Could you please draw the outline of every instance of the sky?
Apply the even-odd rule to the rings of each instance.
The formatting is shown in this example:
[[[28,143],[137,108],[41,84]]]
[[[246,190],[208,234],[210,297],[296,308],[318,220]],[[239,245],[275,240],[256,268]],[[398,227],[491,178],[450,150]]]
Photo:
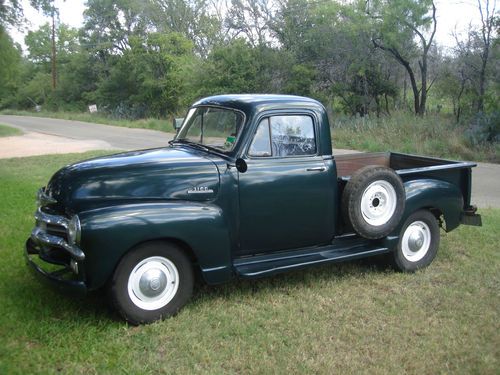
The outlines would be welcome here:
[[[437,25],[436,40],[439,45],[446,47],[450,47],[454,46],[454,39],[451,34],[455,29],[460,33],[465,31],[469,24],[476,25],[480,24],[480,15],[477,6],[477,0],[436,0],[437,16],[438,23]],[[60,21],[74,27],[80,27],[83,22],[83,15],[86,0],[55,0],[55,3],[60,12]],[[19,43],[24,47],[24,38],[28,30],[35,30],[42,24],[50,20],[45,17],[29,6],[29,0],[22,0],[25,16],[31,25],[23,31],[15,30],[11,30],[11,34],[15,41]],[[492,3],[496,0],[489,0]],[[485,0],[480,1],[485,2]]]

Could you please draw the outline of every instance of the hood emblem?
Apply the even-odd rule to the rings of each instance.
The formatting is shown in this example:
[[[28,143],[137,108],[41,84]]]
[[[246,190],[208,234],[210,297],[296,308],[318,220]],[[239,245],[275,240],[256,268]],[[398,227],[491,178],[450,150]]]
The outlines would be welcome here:
[[[201,194],[214,193],[213,189],[210,188],[205,186],[197,186],[199,187],[194,187],[187,190],[187,194]]]

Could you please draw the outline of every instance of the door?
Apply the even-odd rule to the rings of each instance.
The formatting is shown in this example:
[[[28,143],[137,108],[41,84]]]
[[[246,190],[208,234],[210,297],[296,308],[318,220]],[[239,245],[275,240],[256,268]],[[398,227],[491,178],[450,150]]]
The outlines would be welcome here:
[[[246,153],[247,171],[239,174],[239,199],[240,207],[239,254],[244,255],[310,246],[329,242],[332,236],[333,210],[333,191],[334,175],[318,152],[317,133],[314,118],[306,113],[292,115],[277,115],[266,117],[260,121]]]

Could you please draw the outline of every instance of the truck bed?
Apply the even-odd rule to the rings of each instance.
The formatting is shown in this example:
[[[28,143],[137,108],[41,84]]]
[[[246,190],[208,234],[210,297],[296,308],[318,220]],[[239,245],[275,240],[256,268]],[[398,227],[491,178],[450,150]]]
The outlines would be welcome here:
[[[380,165],[388,167],[395,170],[397,174],[401,175],[452,169],[472,168],[477,164],[470,162],[453,161],[442,159],[392,152],[375,152],[373,153],[359,153],[335,156],[338,178],[345,180],[349,180],[351,175],[356,171],[361,168],[368,165]]]
[[[348,181],[353,173],[364,166],[371,165],[380,165],[388,167],[394,170],[405,181],[416,179],[428,178],[440,180],[456,185],[461,190],[464,201],[464,209],[470,207],[471,195],[471,184],[472,168],[477,164],[472,162],[452,161],[443,159],[407,154],[392,152],[376,152],[374,153],[360,153],[336,156],[334,158],[337,169],[337,177],[340,181],[342,186]]]

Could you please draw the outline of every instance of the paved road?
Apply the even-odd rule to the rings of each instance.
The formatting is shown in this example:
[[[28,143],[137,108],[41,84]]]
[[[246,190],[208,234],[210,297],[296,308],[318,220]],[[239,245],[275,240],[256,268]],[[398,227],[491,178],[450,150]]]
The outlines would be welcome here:
[[[169,140],[173,138],[175,134],[172,134],[153,130],[129,128],[90,123],[86,122],[64,120],[24,116],[14,116],[0,115],[0,122],[20,129],[26,132],[33,132],[46,134],[81,140],[99,140],[107,142],[111,147],[116,149],[131,150],[165,146]]]
[[[173,138],[174,134],[151,130],[141,129],[134,129],[75,121],[22,116],[12,116],[0,115],[0,122],[21,129],[26,132],[35,132],[82,140],[99,140],[107,142],[112,148],[128,150],[158,147],[166,145],[169,140]],[[473,188],[472,197],[473,203],[483,208],[488,207],[495,207],[500,208],[500,165],[483,163],[478,163],[478,167],[473,169]],[[335,154],[343,154],[353,152],[348,150],[336,150]]]

